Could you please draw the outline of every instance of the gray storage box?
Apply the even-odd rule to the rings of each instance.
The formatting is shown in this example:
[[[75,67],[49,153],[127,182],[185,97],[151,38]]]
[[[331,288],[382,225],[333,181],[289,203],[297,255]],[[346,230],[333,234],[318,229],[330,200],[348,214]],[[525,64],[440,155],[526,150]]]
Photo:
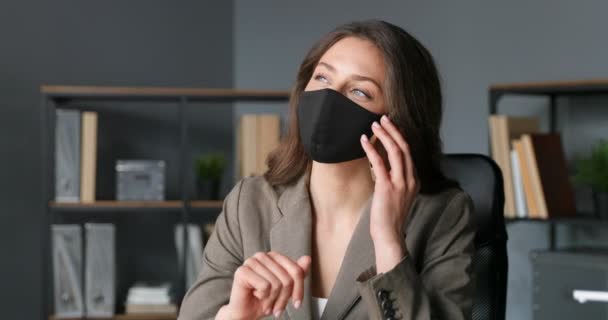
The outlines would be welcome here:
[[[118,160],[116,166],[117,196],[117,200],[164,200],[165,184],[165,162],[160,160]]]
[[[608,250],[592,249],[577,249],[579,250],[555,251],[533,251],[530,256],[533,268],[533,319],[538,320],[575,319],[608,319],[608,302],[601,302],[602,298],[597,296],[584,303],[579,302],[573,295],[576,290],[578,294],[592,291],[600,296],[608,293]]]

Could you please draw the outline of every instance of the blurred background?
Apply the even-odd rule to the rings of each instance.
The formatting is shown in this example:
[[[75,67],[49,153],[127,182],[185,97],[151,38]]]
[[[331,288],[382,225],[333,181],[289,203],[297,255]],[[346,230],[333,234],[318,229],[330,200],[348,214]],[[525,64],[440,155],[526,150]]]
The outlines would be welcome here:
[[[115,241],[116,285],[112,299],[118,313],[126,313],[129,289],[159,290],[168,282],[172,297],[181,297],[189,268],[178,248],[184,244],[174,226],[186,220],[200,227],[201,239],[221,208],[221,200],[239,177],[245,175],[242,139],[249,128],[243,118],[256,114],[277,114],[284,127],[287,95],[304,54],[317,39],[338,25],[352,20],[378,18],[399,25],[419,39],[434,55],[440,71],[445,98],[442,134],[445,152],[490,154],[489,87],[495,84],[566,81],[573,82],[592,79],[608,79],[607,1],[356,1],[149,1],[7,1],[0,2],[0,284],[1,319],[47,319],[55,312],[53,260],[51,224],[83,225],[87,223],[116,226],[108,235]],[[535,280],[530,251],[550,249],[552,237],[556,247],[608,247],[607,222],[599,218],[589,223],[547,223],[512,219],[507,222],[509,267],[506,319],[532,319],[539,304],[534,302]],[[49,110],[93,111],[97,151],[94,163],[93,198],[104,203],[61,205],[52,190],[57,162],[51,154],[57,141],[53,129],[59,116]],[[577,159],[589,156],[593,147],[608,136],[608,90],[595,94],[560,95],[556,99],[556,123],[571,176],[577,173]],[[138,184],[139,175],[119,177],[116,160],[161,160],[161,171],[148,161],[145,180],[162,171],[164,193],[160,205],[116,203],[119,182]],[[257,91],[252,93],[226,92],[123,93],[93,91],[100,99],[88,99],[85,92],[71,99],[74,89],[41,91],[41,85],[122,87],[221,88]],[[541,132],[550,129],[546,96],[505,96],[500,102],[500,114],[537,118]],[[598,208],[592,200],[595,188],[573,183],[577,211],[592,212]],[[571,274],[593,274],[592,280],[608,288],[608,269],[586,266]],[[198,179],[211,176],[219,187],[218,196],[208,195]],[[86,227],[74,233],[86,240],[90,233]],[[607,319],[608,311],[602,306],[596,319]],[[77,255],[94,241],[81,241]],[[276,127],[276,118],[262,119],[253,117],[253,121],[267,121]],[[91,125],[77,121],[83,131]],[[598,84],[608,89],[608,80]]]

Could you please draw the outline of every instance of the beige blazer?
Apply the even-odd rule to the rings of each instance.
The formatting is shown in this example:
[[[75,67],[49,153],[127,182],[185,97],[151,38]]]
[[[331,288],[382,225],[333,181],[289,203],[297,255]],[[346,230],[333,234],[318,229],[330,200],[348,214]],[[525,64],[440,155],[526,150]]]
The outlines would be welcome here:
[[[472,214],[472,203],[468,195],[459,189],[453,188],[434,195],[417,195],[407,219],[405,243],[410,254],[389,272],[376,274],[374,248],[369,231],[369,199],[351,239],[335,283],[322,316],[321,320],[352,319],[448,319],[452,320],[470,319],[473,288],[471,262],[474,251],[473,239],[475,232]],[[307,172],[294,184],[274,189],[263,177],[246,178],[238,183],[225,199],[223,209],[216,222],[215,229],[204,250],[202,270],[197,281],[185,295],[178,320],[192,320],[213,319],[221,306],[228,303],[234,272],[247,258],[260,251],[275,251],[294,259],[311,254],[311,202],[309,197]],[[310,274],[305,278],[305,291],[302,306],[296,310],[290,302],[281,319],[311,319]]]

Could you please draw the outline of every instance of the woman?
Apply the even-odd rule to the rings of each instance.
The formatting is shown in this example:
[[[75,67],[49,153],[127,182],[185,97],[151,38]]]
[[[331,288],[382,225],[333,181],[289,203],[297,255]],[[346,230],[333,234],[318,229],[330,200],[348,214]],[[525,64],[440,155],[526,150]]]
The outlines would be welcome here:
[[[442,100],[438,75],[431,55],[416,39],[398,27],[383,21],[362,21],[341,26],[321,39],[308,53],[299,69],[290,104],[290,127],[286,137],[268,159],[269,170],[262,176],[243,179],[227,196],[214,233],[206,246],[201,274],[183,301],[179,319],[256,319],[268,316],[287,319],[469,319],[472,303],[471,257],[474,251],[473,242],[472,204],[470,198],[440,172],[441,144],[439,131],[442,112]]]

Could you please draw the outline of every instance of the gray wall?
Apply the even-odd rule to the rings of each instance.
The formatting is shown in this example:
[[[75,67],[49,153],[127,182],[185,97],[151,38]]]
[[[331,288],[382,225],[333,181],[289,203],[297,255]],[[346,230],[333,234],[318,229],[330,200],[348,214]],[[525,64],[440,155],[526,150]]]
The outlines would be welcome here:
[[[289,2],[235,0],[235,83],[237,87],[277,89],[289,89],[295,78],[295,73],[305,53],[314,41],[337,25],[355,19],[378,18],[387,20],[403,27],[419,38],[433,53],[442,74],[445,97],[445,116],[443,130],[445,151],[487,153],[488,138],[487,121],[487,87],[493,83],[508,82],[602,78],[608,76],[608,43],[606,39],[608,3],[604,1],[532,1],[518,0],[506,2],[460,1],[366,1],[356,0]],[[547,231],[544,225],[523,223],[508,226],[510,265],[508,319],[527,319],[531,318],[529,249],[547,247]],[[559,100],[561,115],[560,122],[569,159],[577,152],[586,152],[595,138],[608,136],[608,111],[606,98],[581,98]],[[560,245],[583,244],[608,244],[608,239],[602,237],[601,232],[578,229],[559,228]],[[542,114],[546,101],[542,99],[508,98],[501,101],[501,110],[515,114]],[[580,197],[581,207],[586,208],[587,194],[582,189]]]
[[[38,90],[40,84],[229,87],[233,86],[233,1],[94,1],[90,2],[68,1],[22,1],[10,0],[0,3],[0,252],[0,307],[3,319],[41,319],[42,309],[41,274],[46,266],[42,259],[42,211],[39,109],[40,96]],[[103,144],[110,152],[118,150],[124,156],[150,156],[166,157],[168,161],[175,161],[175,148],[168,148],[177,135],[174,110],[150,105],[154,111],[146,118],[134,108],[116,106],[100,120],[100,131],[138,132],[133,138],[121,139],[117,134],[106,136]],[[195,152],[224,147],[232,138],[230,125],[218,125],[231,123],[232,113],[231,108],[218,106],[210,109],[192,108],[191,119],[206,129],[195,126],[192,135],[195,140]],[[148,154],[140,152],[137,146],[143,142],[156,147]],[[146,220],[146,224],[157,225],[155,221]],[[153,267],[153,259],[147,266]],[[158,140],[158,144],[149,141]]]
[[[5,319],[38,319],[43,305],[39,284],[43,265],[41,247],[40,135],[37,109],[39,102],[38,86],[43,83],[106,85],[157,85],[286,89],[292,85],[297,67],[306,51],[315,40],[338,24],[355,19],[380,18],[396,23],[416,35],[434,54],[443,76],[446,106],[443,134],[446,152],[487,152],[487,85],[498,82],[607,77],[608,43],[605,39],[607,3],[603,1],[513,1],[506,3],[436,1],[309,1],[304,3],[268,1],[221,1],[212,2],[120,1],[83,3],[71,1],[38,2],[13,0],[0,3],[0,155],[0,242],[1,308]],[[546,247],[546,228],[541,225],[520,224],[509,226],[511,266],[508,319],[530,319],[528,249]],[[608,136],[606,98],[560,99],[561,121],[568,158],[586,150],[595,138]],[[199,136],[221,136],[221,141],[232,139],[230,126],[217,125],[230,122],[233,114],[218,105],[209,111],[194,110],[192,117],[202,124],[192,132],[200,151],[222,148],[224,143]],[[608,243],[598,230],[560,228],[560,245]],[[545,103],[542,99],[505,99],[501,106],[514,113],[541,114]],[[158,110],[140,124],[144,133],[151,127],[165,128],[168,135],[174,127],[164,119],[176,115]],[[118,106],[106,121],[121,121],[142,115],[135,110],[125,111]],[[585,208],[587,192],[580,190],[581,207]],[[249,106],[238,106],[237,113],[249,112]],[[128,154],[137,154],[137,150],[116,148]],[[159,149],[152,154],[171,153],[169,149]],[[171,144],[171,138],[163,138],[161,145]],[[145,140],[142,133],[133,143]],[[264,106],[253,110],[277,109]]]

